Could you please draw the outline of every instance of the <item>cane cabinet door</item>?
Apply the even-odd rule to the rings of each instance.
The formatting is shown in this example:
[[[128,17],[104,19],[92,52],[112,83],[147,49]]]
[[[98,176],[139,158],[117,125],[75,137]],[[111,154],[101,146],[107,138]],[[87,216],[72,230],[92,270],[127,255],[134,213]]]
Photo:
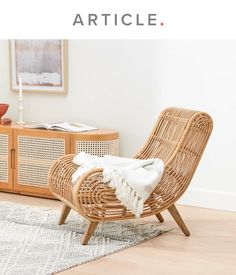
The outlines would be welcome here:
[[[36,193],[39,195],[47,195],[51,196],[51,192],[48,188],[48,175],[49,169],[53,162],[63,155],[70,153],[70,134],[63,132],[56,132],[43,130],[21,129],[16,129],[15,132],[14,142],[15,152],[15,176],[14,189],[23,193]]]
[[[12,189],[13,187],[13,173],[12,173],[14,166],[14,160],[11,158],[14,158],[13,153],[14,155],[12,134],[13,132],[12,128],[8,127],[1,126],[0,129],[0,190],[5,190],[7,191]]]

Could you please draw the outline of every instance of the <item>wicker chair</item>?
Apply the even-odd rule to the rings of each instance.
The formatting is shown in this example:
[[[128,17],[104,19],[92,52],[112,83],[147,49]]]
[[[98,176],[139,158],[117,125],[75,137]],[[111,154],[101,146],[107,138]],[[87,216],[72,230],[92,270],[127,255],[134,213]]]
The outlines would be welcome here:
[[[154,215],[158,218],[160,222],[164,222],[161,212],[167,209],[186,236],[190,235],[188,230],[174,204],[186,190],[193,176],[204,150],[213,127],[212,119],[207,113],[179,108],[168,108],[162,112],[148,140],[143,148],[135,157],[139,159],[153,158],[157,157],[163,160],[165,165],[165,169],[161,180],[145,203],[143,212],[141,217]],[[135,218],[135,216],[125,207],[121,203],[116,197],[113,189],[103,183],[102,169],[93,169],[82,176],[72,188],[71,182],[71,176],[78,167],[72,161],[74,155],[66,155],[57,160],[52,166],[49,173],[49,187],[54,196],[63,202],[64,206],[60,217],[59,224],[63,224],[67,217],[71,208],[89,220],[89,224],[84,236],[82,243],[87,244],[91,236],[95,230],[99,222],[116,221]]]

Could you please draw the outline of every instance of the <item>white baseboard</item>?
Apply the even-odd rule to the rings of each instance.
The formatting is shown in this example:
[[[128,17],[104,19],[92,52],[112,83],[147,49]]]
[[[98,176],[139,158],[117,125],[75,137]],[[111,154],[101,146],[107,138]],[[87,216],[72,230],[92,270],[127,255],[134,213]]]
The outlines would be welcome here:
[[[218,191],[214,191],[202,189],[194,188],[189,188],[186,192],[177,203],[179,204],[192,206],[208,208],[215,209],[230,211],[236,211],[236,193],[222,192]]]

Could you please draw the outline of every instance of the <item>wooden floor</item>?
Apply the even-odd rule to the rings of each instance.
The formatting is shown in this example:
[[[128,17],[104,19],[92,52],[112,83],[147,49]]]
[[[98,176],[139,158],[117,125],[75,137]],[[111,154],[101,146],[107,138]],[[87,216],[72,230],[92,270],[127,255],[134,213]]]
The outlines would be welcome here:
[[[212,210],[193,207],[179,206],[178,208],[188,227],[191,233],[191,237],[187,237],[182,234],[167,212],[162,213],[165,219],[165,223],[174,227],[175,229],[156,238],[131,248],[121,251],[100,259],[60,273],[62,275],[76,274],[83,275],[145,275],[166,275],[176,274],[225,275],[236,275],[236,213]],[[46,206],[57,208],[62,206],[59,201],[0,193],[0,200],[4,200],[33,205]],[[155,219],[154,217],[149,219]]]

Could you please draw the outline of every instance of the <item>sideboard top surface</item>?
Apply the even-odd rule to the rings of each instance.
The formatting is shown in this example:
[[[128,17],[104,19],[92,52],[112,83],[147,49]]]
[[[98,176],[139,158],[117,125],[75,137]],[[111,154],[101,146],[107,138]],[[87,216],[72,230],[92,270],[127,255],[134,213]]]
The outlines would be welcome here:
[[[98,129],[90,131],[80,132],[74,132],[60,131],[41,129],[36,129],[24,128],[24,126],[16,123],[12,123],[11,125],[0,125],[0,128],[5,129],[13,129],[22,130],[33,133],[47,133],[52,132],[63,133],[68,134],[68,133],[72,135],[72,137],[77,138],[80,140],[103,140],[118,139],[119,137],[119,135],[117,131],[109,129]]]

